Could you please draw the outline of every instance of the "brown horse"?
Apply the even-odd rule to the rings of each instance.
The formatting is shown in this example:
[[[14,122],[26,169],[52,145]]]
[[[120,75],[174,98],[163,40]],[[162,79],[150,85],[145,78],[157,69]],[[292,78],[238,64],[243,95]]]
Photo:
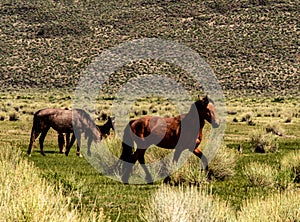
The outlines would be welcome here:
[[[102,125],[96,125],[96,127],[98,131],[100,134],[100,140],[102,140],[102,138],[107,136],[110,135],[110,129],[114,130],[114,120],[109,116],[108,115],[108,120]],[[66,143],[67,143],[66,147],[66,151],[65,153],[67,157],[69,153],[71,148],[73,145],[76,139],[74,133],[72,135],[71,142],[70,139],[70,133],[66,133]],[[64,145],[64,138],[63,134],[60,134],[58,135],[59,147],[61,151]],[[81,157],[80,150],[80,140],[81,139],[77,140],[77,152],[76,154]],[[62,146],[60,145],[63,144]]]
[[[95,124],[91,117],[84,110],[78,109],[69,110],[63,109],[52,109],[48,108],[37,111],[34,115],[33,123],[28,151],[28,155],[30,155],[36,138],[40,135],[39,141],[40,145],[41,154],[45,156],[43,146],[44,140],[46,136],[49,129],[52,128],[57,131],[60,135],[66,133],[68,137],[72,132],[74,137],[68,145],[67,143],[67,150],[71,148],[72,140],[74,144],[75,138],[74,133],[74,129],[77,129],[79,133],[77,140],[77,145],[80,144],[81,139],[80,134],[85,132],[85,137],[88,138],[88,153],[90,156],[90,148],[92,141],[98,142],[100,139],[100,133],[97,129]],[[80,146],[76,149],[80,151]]]
[[[188,113],[177,116],[173,118],[164,118],[152,116],[146,116],[129,122],[125,129],[122,144],[122,153],[120,159],[126,161],[123,165],[122,170],[122,181],[127,184],[133,165],[137,161],[141,164],[146,174],[146,178],[147,182],[151,182],[152,178],[145,164],[145,159],[144,157],[146,149],[153,144],[159,147],[169,149],[175,149],[173,161],[177,162],[181,154],[185,149],[189,150],[202,160],[204,166],[208,171],[208,163],[206,158],[203,154],[199,147],[198,147],[202,139],[202,131],[206,119],[215,128],[219,127],[219,121],[213,101],[206,96],[205,98],[201,98],[198,96],[199,99],[192,105]],[[133,151],[134,141],[138,147],[134,153]]]

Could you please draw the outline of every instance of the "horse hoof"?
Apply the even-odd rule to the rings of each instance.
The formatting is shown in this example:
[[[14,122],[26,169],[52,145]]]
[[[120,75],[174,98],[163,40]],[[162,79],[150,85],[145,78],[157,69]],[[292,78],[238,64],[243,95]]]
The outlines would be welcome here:
[[[81,158],[83,157],[81,153],[76,153],[77,156]]]
[[[163,181],[164,184],[171,184],[171,177],[169,176],[167,176]]]

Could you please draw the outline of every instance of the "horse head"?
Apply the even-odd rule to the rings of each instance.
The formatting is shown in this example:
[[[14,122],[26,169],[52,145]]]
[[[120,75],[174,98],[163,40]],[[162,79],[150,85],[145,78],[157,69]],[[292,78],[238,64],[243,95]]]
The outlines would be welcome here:
[[[114,124],[115,124],[115,120],[114,116],[110,117],[109,115],[108,117],[108,122],[107,120],[108,124],[108,127],[112,129],[114,131],[115,131]]]
[[[199,100],[195,103],[196,106],[200,117],[201,117],[206,120],[210,123],[212,124],[213,128],[218,128],[220,124],[220,123],[216,110],[214,103],[209,97],[207,94],[204,98],[198,96]]]

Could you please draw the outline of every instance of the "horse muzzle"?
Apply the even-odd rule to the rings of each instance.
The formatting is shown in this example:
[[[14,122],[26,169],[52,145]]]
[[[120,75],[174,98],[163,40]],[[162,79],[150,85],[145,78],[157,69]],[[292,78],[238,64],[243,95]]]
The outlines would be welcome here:
[[[212,124],[213,128],[217,128],[221,125],[220,124],[219,120],[215,121],[212,121]]]

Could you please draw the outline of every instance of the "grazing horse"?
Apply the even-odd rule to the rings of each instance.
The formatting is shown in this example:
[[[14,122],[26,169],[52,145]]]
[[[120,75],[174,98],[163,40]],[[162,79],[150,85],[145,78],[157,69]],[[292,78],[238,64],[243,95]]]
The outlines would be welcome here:
[[[114,130],[114,120],[109,116],[108,115],[108,120],[102,125],[96,125],[96,127],[98,131],[100,134],[100,139],[101,141],[103,136],[105,137],[108,135],[110,135],[110,129]],[[66,133],[66,143],[67,143],[66,147],[66,151],[65,153],[67,157],[69,153],[71,148],[73,145],[76,139],[74,133],[73,134],[70,142],[70,133]],[[80,150],[80,139],[78,140],[77,138],[77,155],[81,157]],[[61,144],[62,142],[64,146],[64,138],[62,134],[62,139],[60,139],[61,135],[59,133],[58,137],[60,149],[61,150],[60,142]]]
[[[44,140],[46,136],[49,129],[52,128],[57,131],[60,135],[66,133],[68,137],[72,132],[74,136],[74,129],[78,129],[79,135],[77,141],[81,140],[80,134],[85,132],[85,137],[88,138],[88,154],[90,154],[90,148],[92,141],[98,142],[100,139],[100,133],[97,129],[95,124],[91,117],[84,110],[78,109],[69,110],[63,109],[55,109],[47,108],[38,111],[34,114],[33,123],[30,140],[30,142],[27,153],[30,155],[36,138],[40,135],[39,141],[40,145],[41,154],[45,156],[43,146]],[[71,143],[67,144],[67,150],[69,150]],[[74,140],[75,142],[75,135]]]
[[[208,164],[207,159],[203,154],[199,146],[202,139],[202,131],[206,119],[215,128],[219,127],[219,121],[213,101],[206,96],[204,99],[198,96],[198,100],[192,105],[188,113],[177,116],[173,118],[164,118],[152,116],[147,116],[136,119],[129,122],[125,129],[122,144],[122,153],[120,159],[125,161],[122,168],[122,181],[127,184],[133,166],[137,160],[141,164],[146,174],[146,181],[153,181],[150,173],[145,165],[145,159],[144,157],[146,149],[153,144],[159,147],[169,149],[175,149],[173,161],[177,162],[182,152],[186,149],[192,152],[201,159],[206,170],[208,170]],[[134,153],[133,151],[134,141],[138,147]]]

